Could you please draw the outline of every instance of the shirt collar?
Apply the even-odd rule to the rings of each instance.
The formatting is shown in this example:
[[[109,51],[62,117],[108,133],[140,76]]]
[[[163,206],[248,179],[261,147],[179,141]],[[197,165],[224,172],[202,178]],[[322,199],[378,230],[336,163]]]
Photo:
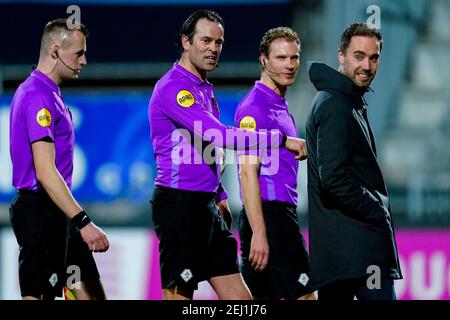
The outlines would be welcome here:
[[[212,85],[208,80],[204,80],[195,75],[183,67],[179,64],[178,63],[174,63],[174,65],[173,69],[179,72],[184,76],[191,80],[199,86],[203,86],[205,84],[212,86]]]
[[[37,78],[43,82],[48,86],[60,96],[61,96],[61,92],[59,86],[52,80],[46,75],[39,71],[39,70],[36,69],[32,71],[31,75]]]
[[[256,81],[255,83],[255,87],[263,92],[274,102],[278,104],[280,104],[287,107],[287,102],[286,98],[282,97],[273,90],[264,84],[260,81]]]

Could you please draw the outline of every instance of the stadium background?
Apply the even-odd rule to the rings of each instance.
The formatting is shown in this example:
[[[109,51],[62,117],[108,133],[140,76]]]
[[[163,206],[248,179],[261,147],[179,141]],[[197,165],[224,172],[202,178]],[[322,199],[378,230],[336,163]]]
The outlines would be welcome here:
[[[90,30],[87,55],[88,63],[78,81],[62,85],[64,100],[74,114],[77,141],[74,183],[74,193],[86,210],[109,235],[111,247],[107,253],[95,255],[110,299],[160,299],[157,240],[153,232],[148,203],[153,187],[156,170],[149,138],[147,107],[155,81],[176,61],[178,54],[175,44],[176,34],[182,22],[194,10],[204,8],[216,10],[225,19],[226,27],[224,48],[219,68],[210,74],[210,81],[214,83],[224,124],[232,124],[236,105],[258,77],[257,51],[260,38],[268,28],[284,25],[290,26],[298,32],[303,42],[302,66],[297,82],[288,92],[288,100],[300,132],[304,137],[304,125],[310,102],[315,93],[307,78],[305,61],[323,61],[336,68],[336,52],[341,31],[353,21],[366,21],[372,14],[366,10],[371,4],[381,8],[381,28],[385,41],[379,73],[373,85],[375,93],[368,96],[369,115],[377,141],[380,162],[390,192],[391,204],[397,228],[397,238],[405,279],[396,283],[400,299],[450,299],[450,97],[448,87],[450,79],[450,1],[446,0],[226,0],[205,1],[185,0],[9,1],[0,0],[0,32],[2,43],[0,54],[0,299],[19,299],[17,275],[17,244],[9,226],[8,207],[12,194],[9,149],[9,106],[15,89],[28,75],[38,58],[40,36],[45,23],[55,18],[69,15],[65,9],[74,3],[81,8],[81,20]],[[224,180],[230,195],[230,202],[234,215],[240,211],[240,205],[235,165],[227,165]],[[299,211],[302,230],[307,232],[306,163],[301,163],[299,179],[300,201]],[[215,298],[208,284],[202,283],[196,299]],[[232,152],[227,152],[228,160],[234,157]]]

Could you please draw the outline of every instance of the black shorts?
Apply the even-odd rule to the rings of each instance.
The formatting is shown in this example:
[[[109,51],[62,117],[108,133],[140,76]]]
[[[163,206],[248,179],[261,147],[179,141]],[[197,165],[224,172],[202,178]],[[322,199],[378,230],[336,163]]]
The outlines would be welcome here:
[[[239,231],[241,243],[241,271],[245,281],[254,297],[273,299],[295,299],[301,296],[312,292],[309,283],[310,274],[309,263],[309,259],[305,243],[298,224],[297,217],[296,208],[288,204],[279,202],[272,201],[270,202],[263,202],[262,206],[269,246],[269,257],[268,264],[262,272],[255,271],[248,260],[252,235],[252,231],[244,207],[239,216]]]
[[[47,300],[62,296],[62,289],[66,284],[67,280],[93,281],[99,279],[99,274],[95,262],[89,249],[82,239],[79,231],[70,222],[65,215],[53,202],[44,191],[36,192],[24,190],[18,190],[12,201],[10,209],[10,219],[13,230],[20,248],[19,259],[19,281],[22,296],[42,297]],[[76,273],[75,268],[67,269],[71,265],[79,266],[80,274]]]
[[[160,265],[162,288],[173,288],[177,287],[189,291],[196,290],[199,282],[209,279],[213,277],[239,273],[237,250],[237,242],[227,228],[215,205],[213,193],[185,191],[156,186],[151,202],[152,216],[156,233],[159,239]]]

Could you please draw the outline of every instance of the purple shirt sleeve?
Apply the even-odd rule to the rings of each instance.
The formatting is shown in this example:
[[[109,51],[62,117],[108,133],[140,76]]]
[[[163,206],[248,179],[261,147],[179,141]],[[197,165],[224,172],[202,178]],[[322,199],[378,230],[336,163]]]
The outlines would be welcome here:
[[[238,108],[238,109],[235,115],[235,126],[239,128],[246,128],[249,130],[268,130],[269,127],[267,121],[267,117],[263,116],[255,107],[249,106],[244,107],[246,108]],[[246,155],[250,155],[261,156],[261,150],[248,149],[246,150],[240,150],[236,152],[237,156]]]
[[[265,132],[251,131],[224,125],[217,119],[203,105],[202,98],[191,91],[183,89],[181,86],[175,86],[161,91],[169,94],[159,101],[163,101],[167,104],[159,107],[162,113],[176,122],[183,128],[199,136],[204,140],[214,144],[216,146],[224,148],[237,150],[252,149],[263,149],[278,148],[282,142],[282,134],[277,130],[269,131]],[[184,98],[186,100],[179,100]]]
[[[50,101],[41,95],[37,97],[27,97],[28,101],[24,106],[25,110],[26,125],[28,130],[28,138],[30,143],[40,140],[47,137],[54,141],[54,130],[57,114],[55,111],[53,102]]]
[[[223,200],[228,199],[228,194],[225,188],[222,183],[220,183],[216,193],[215,202],[218,203]]]

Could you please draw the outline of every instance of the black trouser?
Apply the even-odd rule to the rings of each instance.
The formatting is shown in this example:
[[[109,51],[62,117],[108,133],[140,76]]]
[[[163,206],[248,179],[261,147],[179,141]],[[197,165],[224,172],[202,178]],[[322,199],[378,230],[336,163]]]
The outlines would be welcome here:
[[[196,290],[199,282],[215,277],[239,273],[237,251],[237,243],[233,236],[227,228],[222,218],[218,213],[214,200],[215,193],[180,190],[156,186],[151,200],[152,216],[156,233],[159,239],[161,282],[164,289],[179,287],[185,292],[192,292]]]
[[[91,282],[97,282],[100,277],[95,262],[87,245],[83,240],[79,231],[67,218],[65,214],[58,208],[45,191],[36,192],[25,190],[18,190],[12,201],[10,209],[10,216],[11,224],[20,248],[19,261],[19,280],[22,296],[31,296],[46,299],[52,299],[57,296],[61,296],[63,287],[66,283],[67,277],[71,275],[73,271],[68,272],[68,266],[78,266],[80,271],[80,281]]]
[[[249,258],[253,233],[244,207],[239,217],[239,230],[242,254],[241,269],[244,279],[254,297],[272,299],[295,299],[312,292],[309,282],[310,273],[308,253],[304,239],[301,233],[297,218],[296,207],[286,203],[271,201],[263,201],[262,206],[269,249],[269,255],[268,264],[265,270],[261,271],[257,271],[253,268]]]
[[[318,290],[318,300],[329,301],[333,301],[354,300],[355,296],[359,300],[396,300],[396,296],[394,288],[394,283],[392,279],[381,280],[380,284],[381,284],[380,288],[369,289],[366,282],[366,278],[360,278],[358,279],[342,280],[322,288]]]

